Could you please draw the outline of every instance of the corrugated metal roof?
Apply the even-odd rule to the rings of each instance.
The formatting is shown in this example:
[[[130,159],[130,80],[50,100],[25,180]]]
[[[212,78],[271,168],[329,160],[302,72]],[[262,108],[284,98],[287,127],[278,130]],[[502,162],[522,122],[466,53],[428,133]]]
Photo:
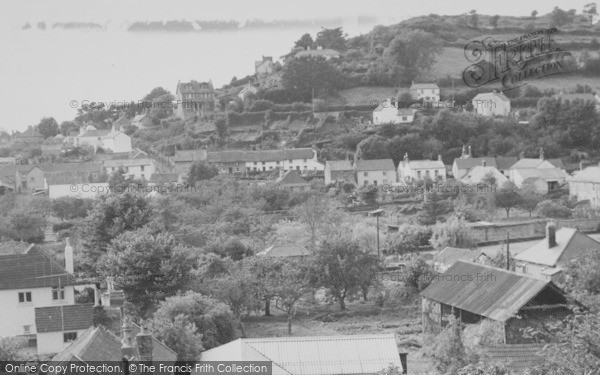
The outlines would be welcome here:
[[[261,354],[263,360],[273,361],[273,369],[280,369],[290,374],[299,375],[373,374],[382,370],[392,364],[402,369],[394,334],[382,335],[355,335],[324,337],[296,337],[239,339],[234,342],[203,352],[203,360],[213,360],[227,358],[238,360],[257,360],[256,353]]]
[[[540,353],[543,349],[545,345],[543,344],[515,344],[511,345],[504,345],[485,348],[486,357],[489,358],[490,362],[504,364],[508,369],[519,373],[527,369],[544,363],[544,358]]]
[[[550,284],[550,282],[536,278],[492,267],[459,260],[455,263],[426,289],[420,294],[423,297],[498,321],[504,322],[514,315],[527,303]]]

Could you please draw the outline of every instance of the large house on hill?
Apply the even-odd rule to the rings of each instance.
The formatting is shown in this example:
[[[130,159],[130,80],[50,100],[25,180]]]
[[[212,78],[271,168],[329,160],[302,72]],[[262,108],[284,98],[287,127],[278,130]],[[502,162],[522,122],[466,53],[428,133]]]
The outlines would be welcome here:
[[[87,130],[83,127],[82,127],[79,134],[74,137],[74,145],[77,147],[83,145],[88,145],[93,147],[95,151],[99,148],[117,153],[123,153],[132,151],[131,139],[128,135],[114,127],[110,129],[94,130]]]
[[[185,119],[210,113],[215,110],[215,94],[213,85],[211,81],[207,82],[199,82],[192,80],[193,81],[183,83],[178,81],[176,92],[177,107],[175,112],[178,117]]]
[[[510,100],[501,92],[495,90],[489,93],[481,93],[475,96],[472,101],[473,107],[476,113],[485,116],[508,116],[510,112]]]
[[[411,95],[413,100],[428,102],[440,102],[440,90],[439,86],[435,83],[416,83],[413,81],[409,91]]]
[[[240,150],[207,152],[207,162],[214,164],[218,167],[221,173],[231,174],[253,172],[266,172],[278,169],[286,171],[293,169],[300,172],[319,171],[323,171],[325,166],[317,160],[317,152],[310,148],[299,148],[295,149],[267,150],[248,151]]]
[[[255,73],[256,75],[261,77],[269,75],[273,73],[275,68],[275,67],[272,56],[262,56],[262,60],[258,61],[255,61]]]
[[[328,60],[332,59],[336,59],[340,57],[340,53],[338,51],[331,49],[325,49],[320,46],[315,49],[310,49],[310,47],[304,50],[298,52],[294,55],[296,58],[309,57],[322,57]]]
[[[414,121],[415,112],[411,109],[407,108],[399,108],[397,103],[390,99],[386,99],[375,108],[373,112],[373,124],[377,125],[388,124],[393,124],[410,123]]]

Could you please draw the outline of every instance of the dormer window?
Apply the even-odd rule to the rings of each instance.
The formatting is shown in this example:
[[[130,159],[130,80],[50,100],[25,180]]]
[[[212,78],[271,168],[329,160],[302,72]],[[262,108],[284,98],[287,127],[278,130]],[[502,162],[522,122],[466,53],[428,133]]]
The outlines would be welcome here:
[[[60,301],[65,300],[65,291],[64,287],[53,287],[52,290],[52,300],[55,301]]]

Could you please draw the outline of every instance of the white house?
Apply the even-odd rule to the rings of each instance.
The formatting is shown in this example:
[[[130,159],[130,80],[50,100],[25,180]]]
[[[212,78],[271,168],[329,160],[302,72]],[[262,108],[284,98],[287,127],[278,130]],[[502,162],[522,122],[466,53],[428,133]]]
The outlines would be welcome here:
[[[209,152],[207,154],[207,161],[216,165],[222,173],[232,174],[250,172],[263,172],[272,171],[277,169],[286,170],[292,169],[303,172],[316,171],[323,171],[325,166],[317,160],[317,152],[310,148],[298,148],[296,149],[268,150],[246,151],[241,150]]]
[[[412,180],[419,180],[427,178],[432,179],[430,180],[446,179],[446,169],[440,155],[438,156],[438,160],[410,160],[407,153],[406,155],[405,153],[404,160],[399,163],[398,168],[398,180],[401,182]]]
[[[146,158],[141,158],[139,159],[122,159],[106,160],[104,163],[104,170],[109,175],[119,171],[121,168],[125,173],[125,177],[131,177],[138,180],[147,180],[156,172],[156,168],[154,160]]]
[[[341,160],[339,161],[326,161],[325,166],[324,172],[325,184],[328,185],[333,182],[340,182],[344,181],[349,182],[356,184],[354,173],[354,169],[351,162],[348,160]]]
[[[132,125],[139,129],[143,129],[145,128],[152,127],[153,125],[152,121],[146,112],[143,113],[135,116],[131,122],[131,126]]]
[[[472,101],[473,107],[477,114],[487,116],[507,116],[510,112],[510,100],[501,92],[495,90],[489,93],[481,93],[475,96]]]
[[[63,197],[94,198],[98,196],[109,192],[109,186],[107,182],[99,182],[95,180],[92,175],[86,172],[57,172],[55,173],[48,173],[44,175],[44,190],[48,192],[48,197],[52,199]]]
[[[420,101],[431,102],[440,102],[440,89],[436,83],[416,83],[413,81],[409,91],[413,99]]]
[[[565,171],[558,168],[532,168],[528,169],[517,169],[511,170],[511,181],[519,188],[528,187],[541,194],[546,194],[550,191],[558,189],[565,184],[569,176]]]
[[[113,129],[95,130],[86,131],[83,127],[79,135],[78,134],[74,139],[75,146],[80,146],[85,144],[91,146],[96,150],[99,148],[117,153],[132,152],[131,138],[121,131],[117,130],[113,127]]]
[[[255,87],[251,85],[245,85],[242,89],[238,94],[238,97],[243,100],[249,95],[252,95],[257,93],[258,91],[259,90]]]
[[[411,123],[414,119],[414,115],[415,111],[407,108],[398,108],[398,104],[394,101],[390,99],[386,99],[381,103],[377,106],[373,112],[373,124],[377,125],[386,124],[390,124]]]
[[[600,208],[600,165],[593,165],[595,166],[590,166],[575,172],[572,176],[567,178],[570,196],[576,197],[578,201],[587,200],[589,201],[592,208]]]
[[[338,51],[331,49],[325,49],[318,45],[316,49],[310,49],[310,46],[305,50],[300,51],[295,54],[295,58],[308,57],[322,57],[326,59],[324,60],[336,59],[340,57],[340,53]]]
[[[501,187],[505,183],[508,181],[508,178],[503,174],[495,167],[491,166],[487,166],[485,160],[483,160],[482,165],[471,168],[467,173],[461,180],[466,184],[479,184],[489,180],[495,181],[497,187]]]
[[[356,173],[358,186],[381,185],[389,185],[396,184],[397,180],[396,173],[396,169],[392,160],[393,159],[378,159],[376,160],[358,160],[354,166]]]
[[[28,339],[31,346],[37,346],[39,354],[56,352],[69,342],[75,339],[78,333],[90,327],[93,322],[93,304],[75,305],[75,289],[70,276],[73,271],[73,250],[68,241],[65,250],[65,268],[34,245],[24,246],[19,243],[0,249],[0,299],[2,303],[0,307],[0,337],[19,336]]]

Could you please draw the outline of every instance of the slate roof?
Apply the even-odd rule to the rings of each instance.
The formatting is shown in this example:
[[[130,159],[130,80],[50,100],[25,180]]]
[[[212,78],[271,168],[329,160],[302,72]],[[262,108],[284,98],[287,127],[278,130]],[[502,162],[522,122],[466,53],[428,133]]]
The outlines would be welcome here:
[[[185,162],[198,161],[202,161],[207,159],[207,154],[206,150],[184,150],[182,151],[176,151],[175,155],[172,158],[174,162]]]
[[[409,167],[414,170],[419,169],[445,169],[445,166],[443,162],[439,160],[409,160],[408,163]],[[402,163],[405,164],[404,160]]]
[[[35,128],[31,127],[25,131],[21,133],[15,133],[15,138],[33,138],[31,137],[39,138],[43,138],[43,137]]]
[[[55,164],[43,164],[31,165],[31,169],[36,167],[40,169],[45,173],[68,172],[83,172],[98,173],[102,172],[103,163],[59,163]]]
[[[118,159],[108,160],[104,161],[104,167],[126,167],[135,166],[150,165],[154,164],[154,160],[147,158],[138,158],[136,159]]]
[[[255,254],[259,256],[280,257],[290,257],[305,256],[309,255],[308,250],[303,247],[299,245],[293,244],[287,244],[285,245],[273,245],[269,247],[263,251]]]
[[[57,172],[53,173],[47,173],[44,177],[48,185],[67,185],[84,184],[93,182],[93,177],[90,173],[86,172]]]
[[[352,163],[348,160],[339,160],[335,161],[326,161],[326,167],[329,166],[329,170],[332,171],[352,171],[353,169]]]
[[[489,347],[485,348],[485,353],[490,362],[506,365],[505,366],[510,370],[520,373],[527,369],[544,363],[545,361],[543,357],[540,353],[546,344],[512,344],[510,345],[504,345]]]
[[[567,177],[569,181],[584,182],[591,182],[600,183],[600,166],[589,166],[580,171],[575,171],[571,177]]]
[[[489,101],[495,99],[493,98],[497,98],[503,101],[511,101],[501,92],[497,92],[493,91],[495,92],[481,93],[480,93],[473,98],[473,101]]]
[[[208,152],[207,159],[209,162],[218,163],[243,162],[266,162],[303,159],[312,159],[314,156],[314,151],[310,148],[298,148],[294,149],[268,150],[246,151],[242,150],[224,151]]]
[[[530,179],[528,178],[535,179],[540,178],[544,180],[554,180],[565,179],[569,176],[565,171],[557,168],[536,168],[534,169],[516,169],[515,172],[522,176],[525,179]]]
[[[53,287],[60,285],[69,285],[69,279],[66,271],[63,266],[54,261],[40,250],[33,246],[24,254],[0,255],[0,290],[27,289]]]
[[[80,137],[103,137],[108,135],[111,131],[111,129],[102,129],[100,130],[92,130],[86,131],[82,134],[77,136]]]
[[[396,170],[392,159],[386,159],[364,160],[360,159],[355,163],[355,167],[357,171],[383,171]]]
[[[513,272],[493,267],[459,260],[422,292],[420,296],[504,323],[536,296],[545,289],[552,286],[557,291],[561,292],[552,282]],[[481,279],[484,275],[487,279]]]
[[[0,256],[5,255],[15,255],[20,254],[22,255],[27,253],[35,244],[30,244],[25,242],[15,241],[8,241],[6,242],[0,242]]]
[[[413,82],[410,88],[410,90],[429,89],[438,89],[439,91],[439,86],[435,83],[415,83]]]
[[[74,341],[68,346],[56,355],[52,360],[59,362],[77,360],[85,363],[92,362],[121,361],[122,359],[121,348],[122,344],[120,338],[115,335],[102,326],[91,327],[83,333]],[[175,361],[178,355],[161,342],[154,337],[153,346],[153,360],[160,361]],[[140,332],[140,328],[133,323],[133,334],[136,335]]]
[[[583,233],[580,232],[573,228],[562,228],[556,231],[555,236],[557,245],[548,249],[548,240],[545,238],[526,250],[516,256],[514,259],[548,266],[555,266],[561,258],[566,252],[583,252],[587,250],[596,250],[600,251],[600,242],[597,241]]]
[[[476,250],[467,249],[452,247],[447,247],[434,256],[433,261],[439,263],[450,265],[454,264],[456,261],[460,260],[471,261],[481,254],[481,252]]]
[[[93,304],[77,304],[73,305],[53,306],[35,308],[35,322],[37,333],[60,332],[81,330],[89,328],[93,325],[93,317],[94,309]]]
[[[546,161],[558,168],[565,169],[564,164],[561,159],[551,159],[529,158],[522,158],[515,163],[510,169],[530,169],[537,168],[545,161]],[[544,168],[539,168],[542,169]]]
[[[326,375],[349,374],[374,374],[386,368],[392,364],[402,369],[394,334],[378,334],[376,335],[359,335],[299,337],[257,338],[243,338],[209,350],[202,353],[202,360],[209,361],[231,360],[235,361],[244,360],[267,360],[273,362],[273,374],[305,374]]]
[[[212,82],[198,82],[194,80],[184,83],[179,81],[177,88],[177,92],[182,93],[197,93],[204,92],[207,90],[213,90]]]
[[[500,170],[507,170],[511,168],[518,160],[518,158],[516,157],[496,157],[495,159],[496,163],[496,167]]]
[[[486,162],[486,166],[491,167],[497,167],[496,158],[492,157],[482,157],[478,158],[456,158],[454,161],[459,169],[470,169],[476,166],[482,166],[484,159]]]

